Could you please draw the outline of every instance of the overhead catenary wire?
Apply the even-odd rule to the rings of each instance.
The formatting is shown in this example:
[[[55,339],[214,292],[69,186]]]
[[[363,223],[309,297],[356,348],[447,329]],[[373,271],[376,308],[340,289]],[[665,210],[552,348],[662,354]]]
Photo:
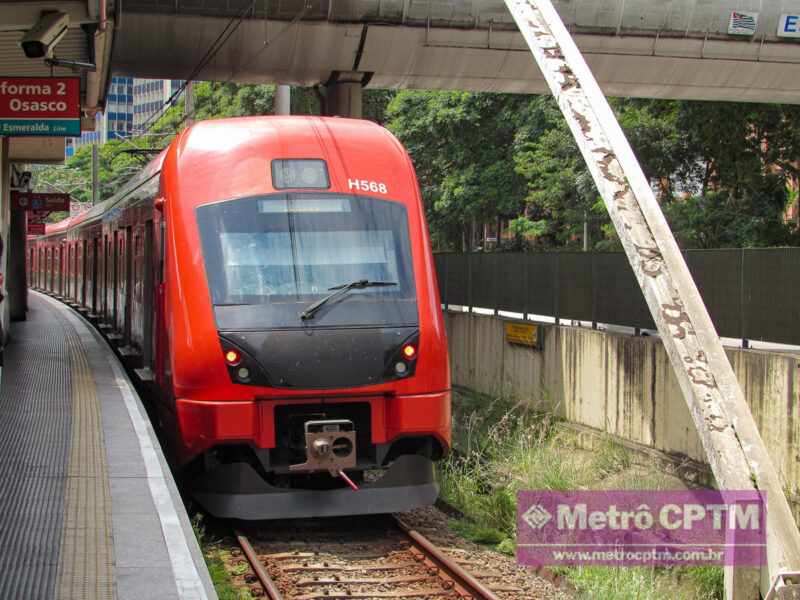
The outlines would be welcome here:
[[[301,20],[312,6],[311,0],[307,0],[304,6],[286,26],[271,39],[266,39],[260,48],[251,54],[239,67],[235,68],[225,81],[221,82],[222,86],[232,82],[233,78],[249,65],[265,50],[271,46],[287,32],[292,27]],[[199,109],[195,108],[177,121],[176,126],[179,126],[189,119],[194,117]]]
[[[158,135],[150,132],[167,110],[172,107],[189,84],[197,78],[208,64],[220,51],[242,23],[244,19],[253,9],[257,0],[253,0],[245,9],[235,16],[231,18],[183,83],[143,124],[144,128],[134,136],[127,138],[119,138],[132,148],[137,148],[133,141],[147,136]],[[292,27],[301,20],[312,6],[311,0],[306,0],[303,7],[287,25],[271,39],[266,38],[262,46],[241,63],[222,84],[227,85],[244,68],[251,64],[260,54],[279,39]],[[186,120],[195,116],[198,109],[196,108],[177,120],[176,127],[181,126]],[[173,135],[170,133],[163,136]]]
[[[223,30],[217,37],[183,83],[178,88],[163,104],[161,108],[148,118],[143,125],[145,126],[143,133],[148,132],[151,127],[155,124],[160,117],[180,96],[185,90],[189,83],[195,80],[196,78],[225,45],[230,38],[238,29],[242,23],[246,15],[251,12],[255,4],[255,0],[253,0],[239,15],[231,18],[228,22]]]
[[[175,102],[185,90],[188,84],[197,78],[208,64],[219,52],[225,45],[232,35],[237,31],[244,19],[253,9],[256,0],[252,0],[245,9],[231,18],[209,47],[185,80],[170,96],[142,125],[143,129],[133,138],[121,138],[134,148],[132,141],[148,134],[150,130]]]

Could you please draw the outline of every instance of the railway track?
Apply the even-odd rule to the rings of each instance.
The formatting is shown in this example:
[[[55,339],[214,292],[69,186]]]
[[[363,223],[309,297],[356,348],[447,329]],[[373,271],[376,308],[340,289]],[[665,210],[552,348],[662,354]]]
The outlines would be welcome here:
[[[367,518],[359,517],[333,525],[311,526],[301,523],[277,535],[271,531],[265,536],[255,531],[256,538],[265,537],[276,541],[256,541],[255,548],[246,534],[237,530],[236,537],[244,556],[269,600],[406,599],[503,600],[522,597],[523,590],[505,582],[506,575],[495,572],[471,558],[465,551],[452,548],[440,548],[396,517]]]

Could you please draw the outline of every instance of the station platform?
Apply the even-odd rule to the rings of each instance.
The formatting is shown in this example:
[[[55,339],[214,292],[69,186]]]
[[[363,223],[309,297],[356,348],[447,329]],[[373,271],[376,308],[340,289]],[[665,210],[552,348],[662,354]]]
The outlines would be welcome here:
[[[142,404],[116,357],[101,336],[70,308],[46,296],[30,292],[28,321],[12,324],[0,390],[0,598],[19,599],[216,600],[216,596],[199,547],[170,472]]]

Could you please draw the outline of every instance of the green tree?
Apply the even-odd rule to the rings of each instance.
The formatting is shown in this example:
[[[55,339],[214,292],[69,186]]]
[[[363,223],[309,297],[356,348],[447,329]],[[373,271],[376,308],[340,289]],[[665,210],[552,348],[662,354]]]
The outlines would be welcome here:
[[[524,96],[501,94],[482,94],[462,92],[433,92],[401,91],[393,97],[387,106],[387,126],[406,146],[415,165],[436,247],[456,249],[469,248],[474,244],[474,228],[477,223],[520,216],[524,209],[524,179],[514,171],[513,141],[520,122],[519,116],[528,99]]]
[[[798,241],[790,225],[784,222],[784,215],[790,200],[789,185],[797,185],[797,161],[800,156],[800,137],[787,129],[800,121],[800,110],[793,106],[734,103],[682,102],[676,124],[686,141],[689,155],[682,171],[687,175],[686,198],[672,201],[665,209],[680,241],[685,247],[756,246],[781,245]]]
[[[112,140],[98,149],[98,164],[99,199],[106,199],[115,193],[146,164],[151,156],[138,154],[137,150],[146,150],[150,147],[144,139]],[[70,194],[77,201],[86,203],[91,202],[92,160],[92,147],[88,145],[82,147],[62,166],[50,166],[33,169],[32,188],[38,191],[59,191]],[[56,218],[64,215],[57,214],[50,217]]]
[[[532,99],[525,108],[523,125],[518,132],[515,141],[514,163],[516,171],[527,181],[527,193],[525,200],[528,215],[547,224],[547,228],[540,236],[540,245],[547,247],[559,247],[580,246],[584,220],[591,217],[594,222],[603,212],[594,215],[598,196],[592,180],[572,135],[557,106],[551,98],[540,96]]]
[[[581,247],[586,221],[594,249],[619,249],[618,239],[589,173],[557,105],[551,97],[455,92],[364,90],[363,116],[389,127],[406,146],[416,167],[435,246],[438,250],[475,248],[478,225],[509,220],[514,248]],[[789,203],[797,201],[800,184],[800,106],[626,99],[611,99],[611,104],[683,247],[753,246],[798,243],[797,227],[784,223],[783,216]],[[182,97],[140,136],[107,143],[100,151],[101,198],[109,197],[146,162],[148,157],[131,151],[164,148],[187,123]],[[249,85],[201,82],[194,85],[194,120],[269,114],[274,112],[275,86]],[[37,168],[34,181],[38,189],[66,191],[84,202],[90,198],[91,148],[85,147],[63,166]],[[292,111],[296,114],[321,114],[323,95],[321,88],[292,88]]]
[[[800,139],[791,128],[800,121],[800,111],[795,107],[726,103],[686,102],[625,99],[612,99],[611,103],[646,175],[658,192],[658,197],[680,243],[685,247],[751,246],[778,245],[797,242],[797,235],[782,219],[791,198],[787,186],[797,189]],[[549,221],[552,246],[578,245],[583,219],[588,216],[593,225],[594,248],[605,249],[618,247],[618,241],[570,133],[551,99],[540,98],[531,101],[525,127],[520,132],[515,160],[518,172],[528,180],[528,211]]]

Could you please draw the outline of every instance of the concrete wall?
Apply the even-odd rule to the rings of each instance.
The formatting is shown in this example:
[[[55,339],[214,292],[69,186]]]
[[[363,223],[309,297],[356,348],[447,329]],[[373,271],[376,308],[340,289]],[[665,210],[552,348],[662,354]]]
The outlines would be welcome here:
[[[538,409],[551,411],[578,425],[609,433],[646,447],[670,454],[677,454],[705,463],[704,452],[662,344],[657,338],[619,335],[583,328],[542,325],[542,349],[508,344],[504,338],[503,318],[464,313],[447,312],[445,318],[449,340],[453,384],[488,394],[505,394]],[[800,416],[798,412],[800,365],[800,355],[728,348],[727,353],[771,455],[796,506],[800,489]]]

